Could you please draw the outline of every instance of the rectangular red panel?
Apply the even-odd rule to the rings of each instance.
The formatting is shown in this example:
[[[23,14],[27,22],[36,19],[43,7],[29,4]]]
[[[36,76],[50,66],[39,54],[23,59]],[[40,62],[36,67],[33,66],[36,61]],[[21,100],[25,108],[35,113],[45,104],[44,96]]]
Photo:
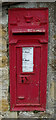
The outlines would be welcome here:
[[[22,53],[20,52],[22,48],[18,47],[17,50],[17,100],[18,102],[16,103],[20,103],[18,104],[22,103],[22,99],[21,101],[20,96],[23,97],[24,95],[23,102],[25,104],[33,104],[34,103],[39,104],[39,76],[40,72],[39,74],[40,70],[40,58],[41,60],[40,55],[40,47],[33,47],[34,49],[34,53],[35,59],[34,66],[35,72],[34,70],[33,74],[30,72],[25,72],[25,73],[24,75],[21,71],[21,69],[22,63],[21,65],[22,57]],[[37,57],[36,55],[37,53]],[[29,64],[28,65],[29,67]]]
[[[48,43],[48,9],[46,8],[41,8],[37,9],[29,8],[30,9],[22,8],[12,8],[14,9],[9,9],[9,19],[8,23],[9,31],[9,48],[10,66],[10,105],[11,111],[18,111],[22,110],[29,111],[37,110],[40,111],[44,111],[46,108],[46,97],[47,79],[47,61]]]

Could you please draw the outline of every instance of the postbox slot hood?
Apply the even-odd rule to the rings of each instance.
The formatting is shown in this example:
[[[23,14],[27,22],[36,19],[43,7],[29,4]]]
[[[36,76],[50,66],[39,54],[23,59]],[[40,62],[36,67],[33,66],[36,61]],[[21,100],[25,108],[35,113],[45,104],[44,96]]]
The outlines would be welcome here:
[[[33,29],[29,28],[30,29],[12,29],[12,34],[20,34],[25,33],[23,34],[28,33],[39,33],[42,34],[40,33],[44,34],[46,31],[46,29],[41,28],[37,29],[39,28],[35,29],[37,28]]]

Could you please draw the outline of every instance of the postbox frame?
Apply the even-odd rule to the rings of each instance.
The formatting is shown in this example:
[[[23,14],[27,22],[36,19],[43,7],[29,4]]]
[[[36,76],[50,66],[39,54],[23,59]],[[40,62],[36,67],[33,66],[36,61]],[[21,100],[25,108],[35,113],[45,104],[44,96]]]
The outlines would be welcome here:
[[[39,96],[40,100],[40,104],[34,105],[31,106],[30,103],[27,107],[27,104],[23,105],[25,104],[18,105],[20,104],[16,104],[16,80],[17,76],[16,71],[16,48],[19,47],[25,47],[25,45],[19,45],[17,39],[15,43],[15,41],[11,41],[10,39],[10,35],[9,38],[9,49],[10,63],[10,106],[11,106],[10,110],[13,111],[18,111],[23,110],[28,111],[32,111],[36,110],[41,111],[45,111],[46,109],[46,97],[47,83],[47,63],[48,49],[48,45],[47,47],[48,40],[44,41],[43,43],[40,38],[38,41],[38,45],[35,45],[35,46],[36,47],[40,47],[41,49],[41,65],[40,70],[41,68],[40,75],[40,87],[39,85],[40,89],[40,98]],[[47,9],[45,10],[47,10],[47,19],[48,17],[48,8],[40,8],[43,10]],[[43,76],[42,71],[45,71],[45,76]],[[9,36],[10,34],[10,24],[9,26]],[[45,64],[46,62],[45,66],[45,68],[42,63],[44,62]],[[24,10],[24,8],[23,8],[17,8],[21,10],[22,9]],[[44,51],[44,55],[45,59],[43,57],[43,51]],[[12,30],[12,33],[16,32]],[[33,47],[34,45],[31,45],[29,46]],[[43,98],[43,94],[45,94],[44,96],[44,100]],[[12,9],[16,10],[16,8],[14,8]],[[26,45],[27,48],[28,46],[30,45]],[[47,24],[47,28],[48,30],[48,26]],[[28,73],[27,73],[25,74],[30,74]],[[10,9],[9,12],[10,14]],[[30,37],[29,40],[31,39]],[[32,40],[34,39],[33,37]],[[30,10],[32,10],[31,8]],[[48,39],[48,35],[47,38]],[[35,39],[37,39],[36,37]],[[33,74],[32,72],[31,74]],[[45,93],[44,91],[45,89]],[[31,32],[32,34],[32,31]],[[24,41],[24,38],[23,39]],[[45,52],[44,50],[45,49]]]

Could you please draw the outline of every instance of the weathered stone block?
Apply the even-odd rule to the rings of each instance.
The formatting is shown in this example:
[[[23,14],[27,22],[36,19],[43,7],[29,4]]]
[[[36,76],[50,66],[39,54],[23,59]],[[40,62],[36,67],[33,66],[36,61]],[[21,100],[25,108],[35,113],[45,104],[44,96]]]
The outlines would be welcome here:
[[[0,67],[5,67],[7,64],[7,56],[4,56],[0,57]]]
[[[0,67],[2,67],[2,57],[0,57]]]
[[[0,67],[0,81],[1,83],[2,75],[2,69]]]
[[[2,100],[0,100],[0,113],[2,110]]]
[[[8,100],[6,99],[2,99],[2,110],[3,112],[8,111],[8,105],[9,107]]]
[[[2,25],[0,23],[0,39],[2,36]]]
[[[0,68],[0,69],[2,76],[1,74],[2,80],[2,81],[7,80],[8,82],[9,77],[8,70],[8,66],[4,66],[6,67]]]
[[[56,81],[54,81],[54,99],[56,102]]]
[[[2,65],[3,67],[7,65],[7,56],[2,56]]]
[[[10,110],[7,114],[7,118],[17,118],[17,112],[10,112]]]
[[[6,33],[6,31],[2,29],[2,37],[5,37]]]
[[[54,98],[54,81],[51,81],[50,88],[50,96],[53,100]]]

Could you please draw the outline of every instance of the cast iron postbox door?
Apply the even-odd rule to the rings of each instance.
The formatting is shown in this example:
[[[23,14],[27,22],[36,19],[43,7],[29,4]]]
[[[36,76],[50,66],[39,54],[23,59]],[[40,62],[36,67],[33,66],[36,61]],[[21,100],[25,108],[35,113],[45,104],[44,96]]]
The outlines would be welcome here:
[[[17,48],[17,103],[22,105],[23,104],[30,106],[30,105],[34,106],[32,105],[38,105],[39,103],[39,82],[40,68],[40,47],[36,47],[38,46],[34,47],[33,45],[29,47],[30,46],[25,45],[28,47],[23,46],[25,47],[21,47],[21,46]]]
[[[46,108],[46,99],[47,77],[47,60],[48,36],[48,9],[46,8],[32,9],[18,8],[14,8],[9,10],[9,43],[9,47],[10,65],[10,99],[11,111],[18,111],[22,110],[29,111],[37,110],[44,111]]]

